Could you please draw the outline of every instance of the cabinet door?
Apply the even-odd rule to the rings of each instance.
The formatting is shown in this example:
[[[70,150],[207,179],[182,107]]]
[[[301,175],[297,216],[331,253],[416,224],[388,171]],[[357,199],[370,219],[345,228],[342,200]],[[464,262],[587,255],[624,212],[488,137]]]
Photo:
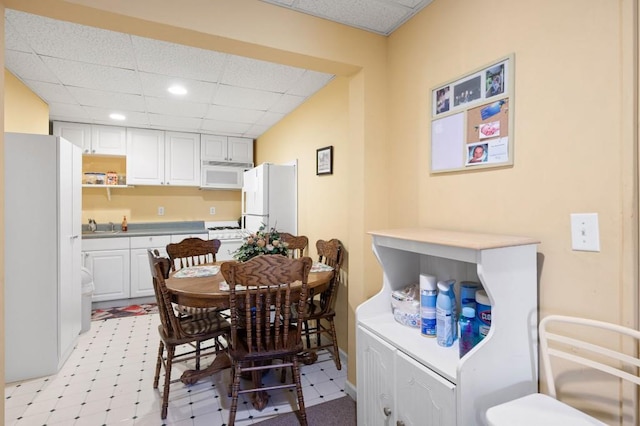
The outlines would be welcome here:
[[[147,249],[157,249],[161,256],[167,256],[166,251],[166,245],[170,243],[170,236],[166,235],[161,235],[157,236],[149,236],[131,237],[130,241],[131,251],[130,257],[131,265],[130,298],[149,296],[154,296],[154,293]]]
[[[91,154],[91,125],[82,123],[60,122],[53,122],[53,133],[54,135],[63,137],[75,145],[79,146],[82,150],[82,154]]]
[[[165,132],[165,184],[177,186],[200,186],[200,135],[192,133]]]
[[[202,161],[228,161],[227,149],[228,145],[228,138],[225,136],[202,134],[201,137],[201,157]]]
[[[395,418],[398,424],[419,426],[426,424],[436,426],[446,425],[455,426],[456,420],[455,385],[425,367],[398,350],[396,360],[396,413]]]
[[[137,129],[127,128],[127,184],[132,185],[138,184],[143,185],[162,185],[165,183],[164,176],[165,158],[164,160],[164,132],[155,130]]]
[[[154,292],[147,249],[139,249],[131,249],[131,271],[130,298],[149,296],[155,296]],[[157,249],[161,256],[167,257],[165,246],[160,246],[158,247],[152,247],[152,249]]]
[[[92,273],[94,282],[95,288],[92,300],[95,302],[129,298],[130,288],[130,259],[129,250],[105,250],[103,251],[94,251],[84,252],[84,266]]]
[[[395,417],[394,407],[395,401],[394,386],[395,374],[394,361],[396,349],[364,329],[357,326],[357,381],[358,385],[357,402],[357,411],[358,424],[370,426],[388,426]]]
[[[91,140],[92,150],[91,154],[112,155],[122,156],[126,155],[126,128],[122,127],[98,125],[92,125]]]
[[[246,163],[253,163],[253,140],[248,138],[228,137],[228,161]]]

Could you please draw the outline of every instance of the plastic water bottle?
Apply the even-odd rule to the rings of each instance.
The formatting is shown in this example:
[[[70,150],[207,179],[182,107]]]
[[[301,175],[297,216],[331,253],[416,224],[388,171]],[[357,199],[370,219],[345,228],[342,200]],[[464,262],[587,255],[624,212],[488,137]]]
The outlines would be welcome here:
[[[464,307],[462,310],[462,314],[459,321],[459,356],[461,358],[474,347],[476,339],[475,336],[475,310],[470,307]]]
[[[436,277],[430,275],[422,274],[420,276],[420,306],[421,328],[421,335],[428,337],[436,337],[436,304],[437,292]]]
[[[446,347],[453,346],[454,336],[453,332],[454,326],[452,304],[452,300],[449,294],[450,283],[443,281],[437,283],[438,293],[436,300],[436,336],[438,345]]]

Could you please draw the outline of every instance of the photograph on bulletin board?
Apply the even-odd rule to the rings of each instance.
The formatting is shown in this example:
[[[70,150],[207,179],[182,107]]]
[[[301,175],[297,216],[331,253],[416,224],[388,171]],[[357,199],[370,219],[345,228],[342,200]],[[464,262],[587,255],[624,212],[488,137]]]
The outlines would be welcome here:
[[[511,54],[468,73],[458,78],[440,84],[431,90],[431,172],[436,173],[467,170],[474,167],[497,167],[513,164],[513,153],[514,55]]]
[[[509,162],[509,99],[505,98],[494,102],[482,105],[467,111],[466,143],[467,145],[467,166],[482,164],[496,164]]]

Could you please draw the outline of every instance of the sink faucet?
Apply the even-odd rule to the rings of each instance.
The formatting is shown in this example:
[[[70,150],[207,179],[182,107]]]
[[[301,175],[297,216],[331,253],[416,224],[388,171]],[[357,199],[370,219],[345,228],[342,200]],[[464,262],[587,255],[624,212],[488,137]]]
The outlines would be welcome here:
[[[111,232],[114,232],[115,230],[115,224],[113,222],[109,222],[109,224],[111,228]]]

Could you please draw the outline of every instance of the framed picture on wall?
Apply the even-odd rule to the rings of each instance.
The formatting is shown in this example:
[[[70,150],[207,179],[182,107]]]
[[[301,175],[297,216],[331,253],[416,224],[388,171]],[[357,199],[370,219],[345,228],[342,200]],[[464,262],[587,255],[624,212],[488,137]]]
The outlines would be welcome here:
[[[332,174],[333,170],[333,146],[330,146],[318,149],[317,148],[316,163],[316,175]]]

